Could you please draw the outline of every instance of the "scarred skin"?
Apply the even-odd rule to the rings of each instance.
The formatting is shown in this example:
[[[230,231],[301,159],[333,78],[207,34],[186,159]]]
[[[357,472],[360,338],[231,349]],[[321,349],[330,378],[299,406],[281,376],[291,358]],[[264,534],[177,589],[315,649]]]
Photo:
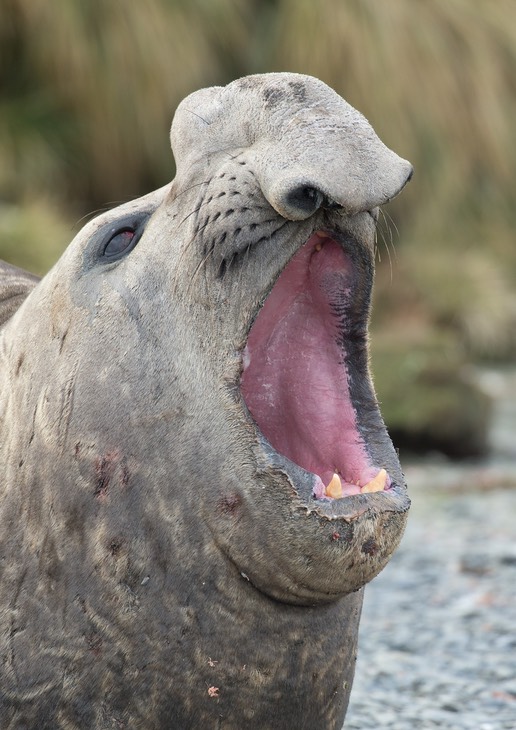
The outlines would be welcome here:
[[[190,95],[178,108],[170,134],[178,172],[171,185],[100,216],[84,228],[42,282],[9,267],[0,273],[0,402],[0,728],[160,730],[333,729],[342,726],[353,676],[363,586],[383,568],[401,538],[409,504],[398,461],[378,413],[368,373],[366,327],[348,346],[351,394],[360,430],[373,460],[386,468],[393,481],[391,490],[330,501],[314,500],[312,476],[277,454],[263,439],[242,400],[239,385],[246,337],[262,303],[286,264],[316,230],[329,230],[354,261],[359,283],[352,306],[366,323],[372,283],[375,209],[396,195],[410,176],[411,166],[382,145],[365,119],[319,80],[292,74],[254,76]],[[113,262],[102,255],[111,234],[142,216],[149,215],[136,247]]]

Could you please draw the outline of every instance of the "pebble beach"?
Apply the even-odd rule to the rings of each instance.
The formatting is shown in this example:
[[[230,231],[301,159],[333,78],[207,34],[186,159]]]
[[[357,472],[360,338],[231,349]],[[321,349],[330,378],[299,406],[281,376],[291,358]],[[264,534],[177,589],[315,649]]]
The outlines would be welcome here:
[[[407,529],[399,549],[385,570],[366,587],[355,680],[344,730],[434,730],[516,730],[516,487],[489,470],[460,471],[461,478],[444,480],[447,485],[435,485],[431,470],[422,465],[406,470],[412,501]]]

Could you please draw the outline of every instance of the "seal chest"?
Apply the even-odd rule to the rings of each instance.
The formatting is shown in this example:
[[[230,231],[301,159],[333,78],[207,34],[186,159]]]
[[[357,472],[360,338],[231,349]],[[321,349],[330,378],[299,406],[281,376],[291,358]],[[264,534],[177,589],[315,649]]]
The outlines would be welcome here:
[[[341,728],[353,677],[363,585],[384,567],[401,538],[409,504],[402,473],[379,412],[369,374],[367,332],[373,274],[376,209],[400,192],[412,168],[382,144],[366,120],[320,80],[292,73],[252,76],[192,94],[179,105],[170,133],[178,174],[165,188],[106,213],[85,226],[50,273],[40,281],[5,264],[0,271],[0,452],[5,469],[0,506],[0,654],[0,717],[5,727],[128,728]]]

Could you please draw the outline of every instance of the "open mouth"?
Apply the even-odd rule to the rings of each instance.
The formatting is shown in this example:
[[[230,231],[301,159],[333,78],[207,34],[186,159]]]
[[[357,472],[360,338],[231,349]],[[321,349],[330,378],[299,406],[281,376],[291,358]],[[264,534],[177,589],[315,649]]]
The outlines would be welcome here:
[[[275,450],[313,475],[313,498],[321,500],[332,500],[358,494],[390,490],[391,478],[383,466],[372,462],[359,427],[353,381],[358,378],[367,381],[366,356],[358,370],[351,361],[352,353],[367,351],[367,306],[356,306],[366,288],[368,302],[371,283],[353,257],[329,233],[318,231],[312,235],[281,273],[252,326],[244,352],[241,391],[245,402],[259,429]],[[376,408],[376,403],[367,403],[368,407]]]

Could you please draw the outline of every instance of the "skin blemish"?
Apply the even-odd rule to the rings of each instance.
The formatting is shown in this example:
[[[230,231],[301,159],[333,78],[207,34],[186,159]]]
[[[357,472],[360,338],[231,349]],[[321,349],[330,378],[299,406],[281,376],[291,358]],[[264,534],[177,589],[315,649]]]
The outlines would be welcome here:
[[[130,479],[130,472],[125,458],[118,449],[114,449],[96,458],[94,465],[95,477],[95,482],[94,497],[102,501],[107,498],[110,488],[115,485],[122,490],[128,487]],[[77,457],[81,445],[78,443],[75,448]]]
[[[118,557],[122,549],[123,545],[123,540],[118,538],[110,540],[108,547],[109,552],[114,558]]]
[[[95,484],[94,497],[101,500],[107,497],[108,490],[118,464],[120,460],[120,454],[117,450],[106,452],[103,456],[99,457],[95,460]]]
[[[366,554],[372,556],[376,555],[379,549],[378,545],[373,538],[370,538],[364,542],[362,546],[362,552]]]
[[[97,634],[98,633],[93,632],[85,636],[85,639],[89,650],[93,655],[97,657],[101,655],[102,649],[102,637]]]
[[[338,542],[345,545],[349,545],[353,541],[354,535],[354,529],[352,524],[346,524],[348,525],[339,526],[338,530],[334,529],[329,535],[330,541],[334,542]]]
[[[241,502],[241,497],[237,494],[228,494],[221,497],[218,502],[218,508],[219,512],[225,515],[234,516],[240,506]]]
[[[19,357],[17,363],[15,371],[15,376],[18,376],[19,373],[25,358],[25,354],[23,352]]]
[[[60,338],[59,353],[60,355],[61,353],[67,336],[68,330],[68,328],[67,328]]]
[[[101,499],[107,496],[108,489],[113,470],[112,466],[105,456],[97,458],[95,463],[96,479],[96,484],[94,494],[96,498]]]

